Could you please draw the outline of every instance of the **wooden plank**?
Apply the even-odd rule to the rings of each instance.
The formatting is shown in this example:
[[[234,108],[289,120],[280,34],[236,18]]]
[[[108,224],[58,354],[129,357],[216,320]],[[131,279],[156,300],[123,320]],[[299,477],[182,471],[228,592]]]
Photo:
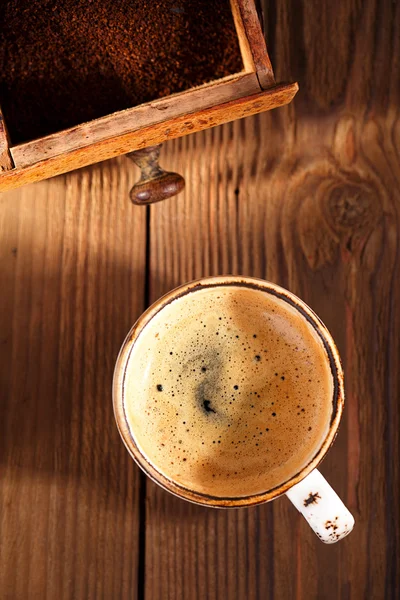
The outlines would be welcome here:
[[[240,50],[241,53],[245,71],[248,72],[253,73],[256,71],[256,67],[254,63],[253,55],[251,49],[250,43],[247,37],[247,32],[244,24],[239,6],[242,0],[230,0],[231,8],[233,16],[235,26],[238,38]]]
[[[44,160],[90,146],[99,142],[134,132],[198,111],[259,92],[260,88],[258,81],[254,73],[226,77],[218,82],[204,85],[194,89],[176,94],[112,114],[45,137],[12,147],[11,150],[16,166],[22,168]]]
[[[0,107],[0,173],[4,171],[12,169],[14,165],[11,156],[9,149],[9,139],[4,119],[3,114]]]
[[[140,576],[148,599],[320,599],[397,598],[400,586],[399,475],[400,264],[399,259],[400,196],[399,74],[400,4],[367,0],[362,6],[354,2],[332,5],[316,2],[268,4],[266,14],[273,16],[277,74],[299,78],[303,92],[293,106],[171,142],[165,147],[162,166],[184,173],[188,186],[182,195],[150,209],[149,288],[151,299],[192,277],[228,272],[260,276],[276,281],[302,296],[324,319],[337,341],[345,366],[347,403],[340,433],[321,469],[356,515],[356,528],[349,538],[334,547],[323,547],[285,499],[250,510],[217,511],[187,504],[146,482],[146,551]],[[4,598],[135,598],[138,557],[138,476],[113,427],[108,391],[115,355],[126,331],[142,308],[139,298],[143,290],[144,211],[126,202],[126,192],[133,184],[134,172],[123,159],[2,196],[0,203],[0,353],[0,468],[0,590]]]
[[[270,59],[268,53],[265,38],[261,27],[256,9],[254,0],[237,0],[237,9],[239,10],[244,31],[250,47],[254,65],[261,89],[267,89],[275,86],[275,79]]]
[[[261,142],[251,118],[247,120],[177,140],[169,144],[164,153],[164,163],[185,175],[188,187],[180,196],[151,209],[150,237],[150,298],[154,300],[168,290],[199,275],[246,272],[241,263],[242,256],[253,256],[255,264],[251,274],[263,276],[262,265],[255,263],[261,247],[257,228],[247,231],[248,222],[241,228],[237,208],[238,196],[234,193],[242,176],[248,177],[252,160],[258,161],[257,145]],[[253,599],[257,590],[259,599],[267,597],[264,592],[270,579],[272,516],[266,507],[228,511],[207,509],[189,504],[163,492],[148,480],[147,491],[145,598],[158,599]],[[256,219],[260,217],[260,211],[253,212],[254,205],[244,186],[240,191],[240,205],[245,212],[250,211]],[[175,219],[175,230],[172,236],[172,224]],[[250,240],[249,248],[242,250]]]
[[[303,297],[326,322],[339,346],[345,368],[347,403],[340,434],[320,469],[355,513],[356,527],[350,537],[333,547],[323,546],[285,498],[257,508],[227,512],[189,505],[147,482],[145,597],[152,600],[166,599],[323,599],[397,598],[400,587],[399,453],[400,287],[399,237],[400,233],[400,97],[399,82],[400,4],[369,0],[361,6],[353,2],[337,5],[316,2],[265,3],[266,14],[277,17],[270,26],[278,45],[274,50],[277,77],[283,74],[299,80],[303,94],[289,107],[170,142],[163,152],[163,166],[184,174],[187,188],[179,197],[151,207],[150,294],[152,301],[178,284],[207,274],[238,273],[263,277],[281,284]]]
[[[139,474],[120,441],[112,412],[111,385],[115,359],[127,331],[143,309],[145,268],[145,212],[128,201],[127,193],[136,178],[128,160],[120,159],[92,168],[2,195],[0,202],[0,396],[0,448],[1,464],[0,493],[0,596],[5,599],[137,598],[139,547]]]
[[[298,90],[297,84],[278,85],[274,89],[203,110],[192,115],[187,115],[173,119],[166,125],[162,123],[117,137],[103,140],[86,148],[80,148],[73,151],[38,163],[24,168],[17,168],[8,173],[4,173],[0,178],[0,192],[32,182],[37,181],[104,160],[144,147],[158,144],[173,138],[182,136],[256,113],[272,109],[290,102]]]

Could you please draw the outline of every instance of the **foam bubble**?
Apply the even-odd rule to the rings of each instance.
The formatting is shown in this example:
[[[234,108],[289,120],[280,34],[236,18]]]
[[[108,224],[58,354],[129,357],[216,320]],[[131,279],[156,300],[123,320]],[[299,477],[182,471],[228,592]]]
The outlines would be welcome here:
[[[326,435],[330,420],[333,383],[329,364],[321,341],[310,324],[288,303],[264,292],[239,286],[228,286],[197,291],[172,302],[154,317],[136,341],[127,366],[124,388],[125,409],[130,429],[141,451],[167,477],[198,492],[224,497],[245,496],[263,492],[280,484],[298,472],[313,456]]]

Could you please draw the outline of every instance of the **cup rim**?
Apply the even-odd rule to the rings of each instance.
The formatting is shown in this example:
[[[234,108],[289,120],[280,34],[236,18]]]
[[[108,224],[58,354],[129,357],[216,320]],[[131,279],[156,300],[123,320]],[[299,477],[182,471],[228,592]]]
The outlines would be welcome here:
[[[292,293],[278,285],[262,279],[245,276],[222,275],[202,278],[194,280],[177,287],[158,299],[142,314],[131,328],[122,345],[115,365],[112,389],[114,415],[120,435],[130,455],[147,476],[165,490],[192,503],[219,508],[233,508],[256,505],[272,500],[285,493],[304,478],[320,464],[331,446],[337,434],[344,406],[344,389],[343,372],[339,354],[331,334],[316,313],[302,300]],[[160,312],[167,305],[183,296],[204,289],[222,286],[240,286],[267,292],[285,301],[297,310],[313,327],[321,339],[327,354],[333,379],[332,414],[326,436],[309,462],[297,473],[284,482],[265,492],[239,497],[219,497],[192,490],[167,477],[141,452],[129,427],[124,408],[124,382],[127,364],[137,338],[154,316]]]

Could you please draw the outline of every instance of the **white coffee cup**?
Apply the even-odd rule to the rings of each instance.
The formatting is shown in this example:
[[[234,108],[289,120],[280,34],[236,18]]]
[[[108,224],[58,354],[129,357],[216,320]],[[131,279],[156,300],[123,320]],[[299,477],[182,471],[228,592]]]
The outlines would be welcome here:
[[[122,347],[116,363],[113,386],[113,397],[115,417],[120,434],[130,454],[148,476],[166,490],[188,501],[217,508],[229,508],[250,506],[273,500],[284,493],[304,517],[320,539],[326,543],[334,543],[346,536],[353,530],[354,518],[328,483],[316,468],[322,460],[333,442],[337,432],[343,409],[344,399],[343,373],[337,348],[328,330],[311,309],[300,299],[288,291],[272,283],[247,277],[222,276],[206,278],[186,284],[172,291],[154,303],[139,319],[129,333]],[[237,498],[222,498],[203,494],[183,486],[164,475],[142,452],[129,426],[126,415],[124,392],[124,379],[132,349],[139,335],[145,335],[144,331],[147,324],[167,306],[174,301],[208,287],[218,290],[220,286],[235,285],[254,288],[273,295],[288,303],[299,312],[300,317],[313,327],[324,345],[326,358],[333,376],[332,407],[330,423],[326,434],[313,458],[295,475],[272,489],[259,494]]]

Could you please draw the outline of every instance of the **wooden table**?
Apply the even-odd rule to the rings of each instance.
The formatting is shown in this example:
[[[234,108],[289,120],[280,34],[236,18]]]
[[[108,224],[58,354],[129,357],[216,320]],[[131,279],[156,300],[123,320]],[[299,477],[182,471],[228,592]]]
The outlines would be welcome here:
[[[188,187],[180,197],[146,209],[130,205],[126,196],[137,175],[126,157],[2,195],[0,202],[0,599],[11,599],[235,599],[390,599],[400,597],[399,552],[400,234],[400,3],[389,0],[334,2],[266,2],[267,34],[278,79],[298,80],[302,89],[291,106],[169,143],[164,152],[164,166],[184,173]],[[323,546],[285,498],[249,510],[219,511],[193,506],[167,494],[141,475],[122,445],[113,418],[111,400],[113,365],[125,334],[145,306],[176,285],[199,276],[234,272],[266,278],[284,285],[307,301],[327,323],[339,345],[346,373],[347,408],[338,439],[321,468],[356,516],[356,528],[349,538],[333,547]]]

